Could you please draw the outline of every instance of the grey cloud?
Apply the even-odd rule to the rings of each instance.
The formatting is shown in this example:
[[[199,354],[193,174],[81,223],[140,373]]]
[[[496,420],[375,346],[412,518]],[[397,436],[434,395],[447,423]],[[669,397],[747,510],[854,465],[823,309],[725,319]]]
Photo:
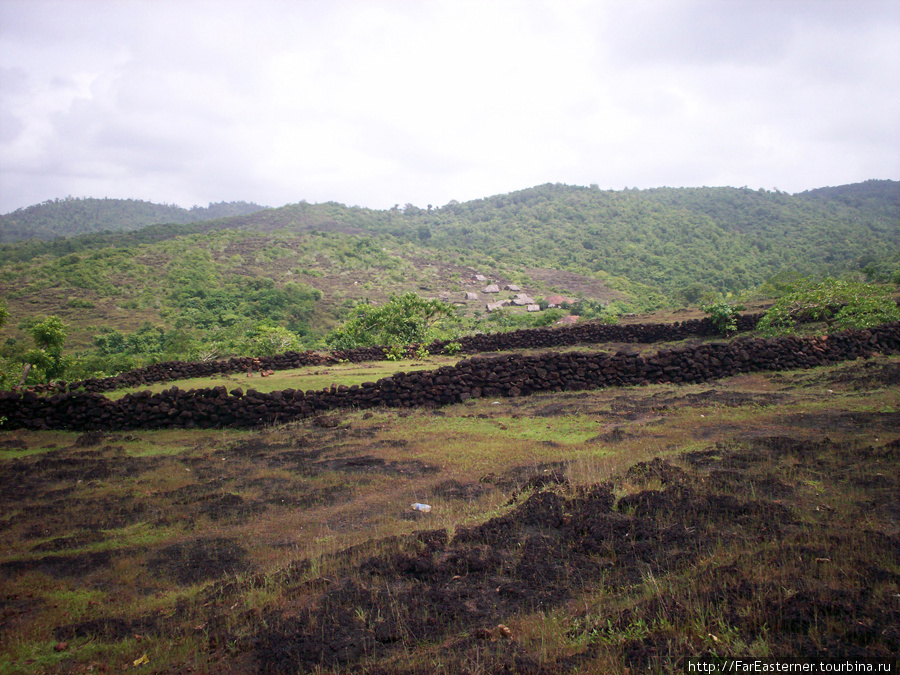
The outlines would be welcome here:
[[[610,58],[620,64],[742,64],[770,64],[785,57],[792,41],[805,32],[818,32],[825,37],[831,29],[843,33],[864,31],[900,22],[900,4],[893,1],[849,0],[665,0],[615,4],[614,21],[604,37],[608,42]]]
[[[401,0],[312,2],[262,0],[0,1],[0,212],[59,195],[126,196],[189,204],[241,198],[269,204],[333,200],[376,207],[408,202],[423,204],[478,197],[548,181],[599,183],[605,187],[733,183],[801,190],[829,183],[898,176],[898,127],[900,3],[859,0],[607,0],[600,2],[513,1],[502,9],[472,0],[405,2]]]

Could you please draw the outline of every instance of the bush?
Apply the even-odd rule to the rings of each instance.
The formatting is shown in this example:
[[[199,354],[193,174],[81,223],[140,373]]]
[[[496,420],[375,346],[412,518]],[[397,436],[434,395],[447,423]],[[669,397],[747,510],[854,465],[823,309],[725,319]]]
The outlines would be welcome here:
[[[866,328],[900,320],[900,310],[893,298],[890,288],[854,281],[829,278],[819,282],[808,279],[801,280],[794,291],[781,297],[757,324],[758,330],[769,335],[791,333],[799,322],[824,322],[829,329]]]
[[[716,328],[722,333],[726,335],[737,330],[737,322],[738,312],[745,308],[742,306],[732,306],[725,302],[714,302],[701,306],[701,310],[708,315]]]
[[[405,352],[404,348],[396,344],[389,347],[384,347],[384,352],[386,360],[391,361],[398,361],[402,360],[405,356]]]
[[[345,349],[381,345],[391,346],[396,345],[404,346],[416,343],[429,343],[437,323],[442,319],[455,319],[455,312],[452,305],[438,300],[426,300],[411,292],[398,296],[392,295],[387,303],[381,306],[362,304],[356,306],[350,319],[330,333],[326,338],[326,342],[332,349]]]
[[[444,345],[443,352],[447,355],[453,356],[458,355],[462,348],[462,345],[458,341],[454,341]]]

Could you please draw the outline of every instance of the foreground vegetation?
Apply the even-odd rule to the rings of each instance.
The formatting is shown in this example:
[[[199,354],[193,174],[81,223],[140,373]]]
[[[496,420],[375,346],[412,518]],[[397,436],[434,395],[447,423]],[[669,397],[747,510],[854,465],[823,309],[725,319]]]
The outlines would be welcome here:
[[[139,666],[144,672],[345,672],[390,673],[675,671],[690,656],[889,658],[900,650],[896,607],[900,428],[900,356],[878,357],[810,371],[743,375],[712,384],[540,394],[528,398],[472,401],[435,410],[381,410],[327,416],[253,431],[183,431],[111,433],[9,432],[0,435],[0,465],[4,478],[0,568],[2,619],[0,673],[112,672]],[[275,374],[297,389],[352,383],[390,365],[382,362]],[[409,509],[414,501],[431,505],[428,513]]]

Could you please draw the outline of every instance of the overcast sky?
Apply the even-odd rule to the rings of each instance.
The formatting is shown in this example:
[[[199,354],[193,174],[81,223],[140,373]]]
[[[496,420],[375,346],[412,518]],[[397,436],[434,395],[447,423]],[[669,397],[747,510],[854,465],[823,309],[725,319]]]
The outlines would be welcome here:
[[[0,0],[0,214],[58,196],[127,197],[186,206],[244,199],[273,207],[302,200],[386,208],[396,203],[438,206],[553,182],[609,188],[744,185],[792,192],[877,178],[900,179],[900,1],[896,0],[532,0],[214,0]]]

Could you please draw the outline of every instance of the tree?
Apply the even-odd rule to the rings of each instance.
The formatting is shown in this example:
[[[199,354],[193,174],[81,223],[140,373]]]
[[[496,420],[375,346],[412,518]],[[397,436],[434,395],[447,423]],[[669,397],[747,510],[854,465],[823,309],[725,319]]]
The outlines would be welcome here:
[[[281,326],[258,323],[250,332],[243,346],[242,352],[254,357],[275,355],[298,349],[301,342],[300,337],[296,334]]]
[[[354,308],[352,317],[329,334],[326,339],[326,343],[333,348],[342,349],[370,346],[404,346],[414,343],[426,343],[429,339],[430,333],[437,322],[444,318],[455,318],[453,305],[437,300],[426,300],[414,293],[409,292],[402,295],[391,295],[389,301],[383,305],[360,304]]]
[[[807,278],[798,281],[793,292],[784,295],[767,312],[757,325],[757,329],[767,334],[791,333],[799,322],[824,322],[829,329],[867,328],[894,321],[900,321],[900,310],[893,298],[890,288],[854,281],[830,278],[817,282]]]
[[[13,364],[6,357],[5,353],[0,356],[0,389],[6,389],[13,385],[14,381],[11,367]],[[9,313],[5,303],[0,302],[0,329],[6,323]]]
[[[46,318],[42,321],[36,322],[27,327],[27,332],[31,335],[36,347],[25,354],[26,368],[23,374],[23,383],[28,374],[29,366],[34,366],[42,371],[47,382],[62,375],[66,369],[62,353],[62,349],[67,337],[68,329],[59,317],[53,315]]]

